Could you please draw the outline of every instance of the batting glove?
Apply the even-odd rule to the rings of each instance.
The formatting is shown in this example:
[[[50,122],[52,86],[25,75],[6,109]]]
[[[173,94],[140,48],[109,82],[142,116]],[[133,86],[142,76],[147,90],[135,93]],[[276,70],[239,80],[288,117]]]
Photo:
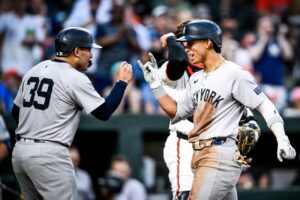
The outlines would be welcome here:
[[[154,56],[150,53],[149,52],[149,56],[151,60],[150,62],[146,62],[144,65],[139,59],[138,62],[139,66],[142,70],[144,75],[144,78],[147,82],[152,90],[159,88],[161,85],[162,87],[162,81],[160,76],[158,72],[158,68],[156,60]]]
[[[290,142],[287,136],[285,134],[285,137],[283,137],[277,138],[278,147],[277,150],[277,157],[280,162],[284,161],[283,160],[283,158],[288,159],[290,160],[295,158],[296,154],[296,153],[295,149],[291,146]]]

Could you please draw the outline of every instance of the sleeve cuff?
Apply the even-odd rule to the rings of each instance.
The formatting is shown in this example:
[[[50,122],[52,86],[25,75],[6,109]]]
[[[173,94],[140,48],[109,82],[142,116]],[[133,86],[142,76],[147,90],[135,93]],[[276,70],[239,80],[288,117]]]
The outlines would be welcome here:
[[[127,87],[127,83],[125,81],[119,80],[116,82],[116,85],[121,86],[119,87],[126,88]]]

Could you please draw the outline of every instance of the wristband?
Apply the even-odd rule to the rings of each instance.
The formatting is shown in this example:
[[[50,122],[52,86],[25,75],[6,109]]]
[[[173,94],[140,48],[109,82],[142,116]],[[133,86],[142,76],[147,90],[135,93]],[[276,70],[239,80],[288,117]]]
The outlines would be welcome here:
[[[157,99],[163,96],[167,95],[167,94],[161,85],[160,86],[154,89],[152,89],[152,91],[156,99]]]

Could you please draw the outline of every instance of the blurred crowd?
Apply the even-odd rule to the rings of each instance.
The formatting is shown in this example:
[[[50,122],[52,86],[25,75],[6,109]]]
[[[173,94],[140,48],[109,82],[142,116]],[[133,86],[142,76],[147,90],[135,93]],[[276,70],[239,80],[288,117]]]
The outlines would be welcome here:
[[[248,69],[254,75],[264,91],[274,103],[279,111],[286,117],[300,117],[300,0],[223,0],[219,1],[213,0],[155,0],[151,1],[143,0],[0,0],[0,70],[1,74],[0,87],[0,111],[5,115],[9,115],[13,100],[20,85],[22,76],[35,64],[44,59],[52,59],[54,55],[54,47],[53,40],[56,34],[65,27],[78,26],[86,28],[92,33],[96,42],[103,47],[99,52],[98,48],[93,50],[93,64],[86,73],[89,77],[97,90],[101,95],[106,96],[111,87],[119,62],[125,60],[133,65],[134,79],[126,91],[125,97],[115,114],[126,113],[162,113],[148,86],[142,78],[142,73],[137,64],[137,59],[144,61],[147,57],[147,52],[152,52],[158,61],[166,58],[167,53],[160,43],[160,36],[169,32],[173,32],[178,24],[189,18],[212,19],[220,25],[223,31],[223,41],[222,54],[226,59],[234,61]]]

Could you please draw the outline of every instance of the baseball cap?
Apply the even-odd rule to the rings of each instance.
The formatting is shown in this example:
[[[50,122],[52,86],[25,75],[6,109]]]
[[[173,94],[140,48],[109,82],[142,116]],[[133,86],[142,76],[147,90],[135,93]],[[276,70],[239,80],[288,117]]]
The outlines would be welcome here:
[[[168,8],[169,7],[162,5],[158,5],[160,6],[157,6],[154,8],[152,12],[152,16],[157,17],[163,16],[167,14]]]
[[[11,69],[10,69],[4,72],[2,76],[3,76],[3,81],[5,82],[10,78],[16,78],[21,79],[21,75],[19,73],[17,69],[13,68]]]

